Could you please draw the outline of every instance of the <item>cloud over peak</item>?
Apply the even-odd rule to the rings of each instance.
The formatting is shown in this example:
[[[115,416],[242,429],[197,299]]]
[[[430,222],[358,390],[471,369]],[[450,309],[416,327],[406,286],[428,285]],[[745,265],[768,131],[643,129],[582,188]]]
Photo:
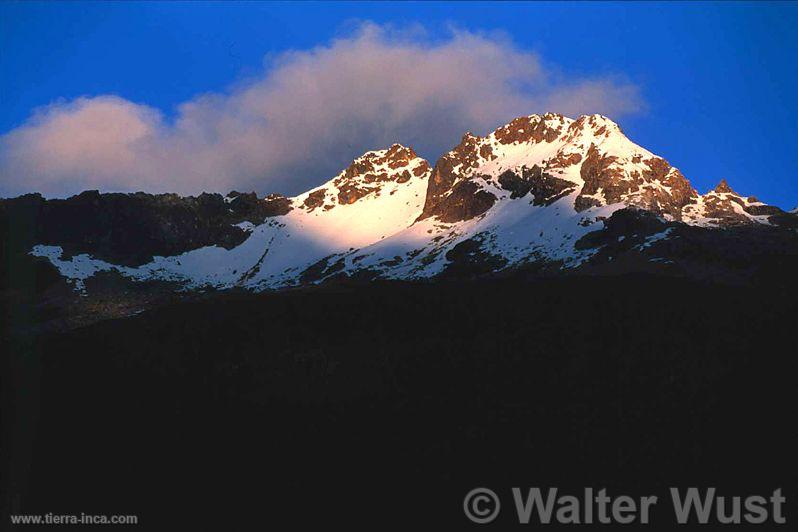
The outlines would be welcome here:
[[[611,78],[567,79],[552,73],[534,53],[518,49],[505,37],[454,30],[433,38],[418,26],[400,30],[366,23],[353,32],[313,49],[284,52],[270,59],[260,76],[237,84],[224,93],[201,94],[178,106],[175,118],[169,121],[155,108],[114,96],[83,97],[69,102],[57,102],[35,111],[24,124],[0,137],[0,197],[37,190],[48,196],[66,196],[91,187],[111,191],[179,192],[185,194],[234,189],[296,193],[324,182],[359,154],[397,142],[414,146],[420,154],[432,158],[451,148],[466,130],[486,132],[520,115],[553,111],[570,116],[595,112],[616,117],[639,111],[643,105],[637,86]]]

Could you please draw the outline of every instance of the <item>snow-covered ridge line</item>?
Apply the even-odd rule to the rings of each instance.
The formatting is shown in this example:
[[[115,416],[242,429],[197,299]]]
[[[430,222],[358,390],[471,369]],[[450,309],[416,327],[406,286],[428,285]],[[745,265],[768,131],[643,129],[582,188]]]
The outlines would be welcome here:
[[[652,212],[662,220],[712,228],[744,224],[771,224],[770,216],[783,212],[751,198],[742,198],[724,182],[706,195],[699,195],[683,175],[666,161],[630,141],[616,124],[602,115],[587,115],[574,119],[551,113],[518,118],[481,138],[467,133],[457,147],[442,156],[433,167],[410,148],[398,144],[364,153],[328,182],[292,198],[267,197],[266,201],[283,201],[286,208],[258,223],[242,222],[234,225],[249,235],[236,247],[208,246],[172,256],[158,256],[138,267],[116,265],[81,254],[65,259],[60,246],[36,246],[31,253],[46,258],[80,289],[97,272],[114,271],[133,280],[164,280],[182,283],[184,287],[245,288],[259,290],[315,282],[337,275],[365,274],[370,277],[409,279],[433,277],[445,271],[456,260],[479,260],[487,262],[491,272],[530,263],[551,263],[567,269],[582,265],[599,250],[576,245],[584,236],[605,226],[601,223],[621,208],[634,207]],[[640,250],[672,236],[665,230]],[[229,196],[224,202],[233,206],[238,198]]]

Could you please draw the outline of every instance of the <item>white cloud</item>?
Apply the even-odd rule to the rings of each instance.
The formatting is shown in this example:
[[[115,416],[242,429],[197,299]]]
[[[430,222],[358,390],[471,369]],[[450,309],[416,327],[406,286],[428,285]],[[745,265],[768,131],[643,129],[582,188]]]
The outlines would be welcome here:
[[[520,50],[504,37],[451,30],[444,39],[432,40],[418,26],[401,31],[365,23],[352,34],[310,50],[285,52],[270,60],[261,76],[234,86],[225,93],[200,95],[178,106],[176,118],[167,122],[158,110],[111,95],[55,103],[37,111],[25,124],[0,137],[0,196],[38,190],[48,196],[65,196],[91,187],[105,190],[197,193],[204,190],[224,192],[233,189],[296,193],[327,180],[360,153],[398,142],[414,146],[421,155],[434,158],[454,145],[467,129],[482,134],[520,115],[553,110],[571,116],[596,112],[616,117],[639,111],[643,104],[636,86],[612,78],[564,79],[545,67],[534,53]]]

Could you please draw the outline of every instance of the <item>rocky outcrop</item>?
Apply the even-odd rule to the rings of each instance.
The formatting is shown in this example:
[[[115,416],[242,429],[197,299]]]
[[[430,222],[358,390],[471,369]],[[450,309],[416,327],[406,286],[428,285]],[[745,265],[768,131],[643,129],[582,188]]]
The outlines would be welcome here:
[[[510,170],[504,171],[497,180],[502,188],[511,192],[510,199],[520,198],[531,192],[533,198],[531,204],[538,206],[547,206],[575,190],[577,185],[573,182],[555,177],[545,172],[536,164],[532,168],[522,167],[520,175]]]
[[[485,175],[479,169],[485,165],[495,161],[501,162],[503,150],[507,147],[545,143],[552,143],[559,140],[570,120],[560,115],[550,113],[542,116],[534,115],[517,118],[486,137],[479,137],[467,132],[455,148],[440,158],[433,169],[428,186],[425,204],[420,220],[432,217],[441,218],[442,209],[448,212],[447,220],[453,220],[450,207],[452,203],[473,204],[471,208],[458,209],[458,216],[471,212],[483,213],[481,209],[494,194],[484,189],[483,182],[491,179],[492,175]],[[546,204],[550,199],[573,185],[549,174],[543,174],[539,166],[510,168],[495,176],[502,188],[511,192],[511,199],[518,199],[533,190],[536,205]],[[578,162],[582,156],[563,156],[559,162],[566,165],[570,161]],[[450,201],[446,199],[448,195],[453,194],[457,188],[457,199]],[[458,187],[458,183],[467,181],[474,183],[466,187]],[[464,194],[468,191],[474,191],[469,199]]]
[[[636,199],[629,203],[659,214],[668,214],[674,219],[680,219],[681,209],[697,197],[697,192],[679,170],[673,167],[664,159],[655,157],[642,161],[648,168],[641,173],[645,183],[658,183],[660,187],[654,188],[649,186],[641,185],[643,189]]]
[[[479,161],[480,151],[479,143],[480,139],[468,132],[462,138],[460,143],[451,151],[440,158],[436,163],[432,171],[428,184],[424,207],[419,219],[423,219],[437,215],[439,211],[438,206],[447,194],[451,192],[456,180],[465,176],[468,172],[476,167]],[[487,151],[486,155],[491,156]]]
[[[722,179],[719,183],[713,190],[714,193],[721,194],[727,193],[737,195],[737,193],[731,188],[726,179]]]
[[[665,221],[651,212],[630,207],[617,211],[605,221],[601,229],[589,233],[576,242],[575,248],[579,250],[591,250],[591,257],[575,269],[584,273],[607,275],[618,275],[630,273],[649,273],[737,284],[751,284],[759,282],[792,283],[793,273],[798,264],[798,239],[793,228],[755,223],[739,223],[718,227],[689,225],[673,221]]]
[[[479,189],[478,185],[472,181],[461,181],[454,186],[450,194],[446,195],[427,215],[434,216],[442,222],[451,223],[471,219],[484,213],[490,209],[497,200],[496,196],[489,192]]]
[[[619,157],[602,153],[595,144],[591,144],[579,171],[584,183],[580,194],[576,200],[575,208],[580,212],[590,207],[625,202],[661,215],[667,214],[673,219],[680,219],[682,208],[698,195],[680,172],[663,159],[654,157],[645,160],[633,157],[632,163],[644,165],[644,169],[628,171],[618,162]]]
[[[318,191],[311,192],[303,202],[303,206],[310,212],[317,208],[323,206],[326,195],[326,190],[316,190]]]
[[[774,225],[791,229],[798,229],[798,211],[793,210],[789,212],[784,212],[773,215],[767,219]]]
[[[272,193],[259,200],[254,192],[247,194],[238,194],[236,201],[232,202],[232,208],[234,212],[242,212],[242,210],[252,212],[258,212],[265,218],[285,215],[292,209],[291,200],[282,194]],[[227,197],[233,197],[231,192]]]
[[[394,144],[387,150],[383,152],[370,152],[355,161],[337,178],[333,182],[338,189],[337,199],[340,204],[350,204],[367,195],[374,192],[379,193],[379,183],[393,181],[397,183],[404,183],[410,180],[413,176],[418,177],[424,176],[429,170],[429,164],[424,160],[419,158],[412,148],[406,147],[399,144]],[[411,167],[411,163],[418,159],[420,163]]]
[[[683,208],[683,218],[686,222],[696,225],[715,227],[728,227],[755,224],[779,224],[780,220],[790,222],[784,216],[784,211],[776,207],[765,204],[752,196],[744,197],[734,191],[724,178],[713,190],[697,198]]]
[[[559,138],[566,124],[564,116],[550,113],[542,117],[535,115],[520,117],[515,119],[508,124],[496,130],[494,133],[496,139],[500,144],[553,142]]]
[[[181,197],[175,194],[117,193],[101,194],[97,191],[87,191],[67,199],[44,199],[40,194],[31,194],[17,198],[0,200],[0,214],[3,243],[8,253],[27,252],[35,244],[56,245],[63,247],[65,257],[83,253],[117,264],[135,266],[150,261],[153,256],[171,256],[201,247],[215,245],[229,249],[242,243],[248,236],[248,232],[235,224],[246,222],[261,224],[266,218],[286,214],[290,209],[290,199],[280,195],[271,195],[262,200],[253,193],[232,192],[227,196],[205,193],[195,197]]]
[[[590,207],[602,205],[604,201],[609,204],[619,202],[622,195],[629,192],[635,184],[624,180],[624,174],[622,168],[612,165],[618,157],[602,154],[595,145],[592,143],[580,168],[580,175],[584,183],[580,194],[576,199],[575,207],[578,213]],[[603,191],[603,198],[597,198],[596,195],[599,191]]]
[[[578,153],[565,154],[560,152],[551,159],[547,161],[547,169],[562,169],[579,164],[582,160],[582,155]]]
[[[635,208],[625,208],[614,212],[610,217],[603,221],[603,226],[601,230],[594,231],[589,233],[576,242],[575,249],[600,248],[604,246],[615,246],[620,242],[624,242],[624,246],[629,247],[630,241],[639,244],[645,238],[663,231],[668,227],[667,223],[651,212]]]
[[[531,189],[532,185],[531,181],[525,176],[523,172],[520,175],[512,170],[507,170],[498,177],[499,185],[505,190],[511,192],[510,199],[518,199],[528,194]],[[535,168],[540,169],[537,166]]]
[[[381,194],[388,183],[401,184],[407,183],[412,179],[425,179],[430,172],[429,163],[418,156],[412,148],[397,143],[387,149],[368,152],[356,159],[336,177],[322,187],[307,194],[302,201],[300,206],[309,212],[319,208],[326,210],[334,209],[336,205],[350,205],[367,196]]]

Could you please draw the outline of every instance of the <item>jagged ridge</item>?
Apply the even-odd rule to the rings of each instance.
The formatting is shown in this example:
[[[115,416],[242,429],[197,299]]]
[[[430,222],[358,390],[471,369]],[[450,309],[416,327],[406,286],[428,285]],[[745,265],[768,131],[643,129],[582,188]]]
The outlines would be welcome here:
[[[468,132],[454,149],[441,157],[432,168],[411,149],[397,144],[389,148],[365,153],[330,181],[295,198],[267,197],[261,219],[235,225],[250,236],[232,246],[208,245],[177,255],[153,257],[152,261],[134,268],[120,262],[106,262],[86,253],[65,257],[55,241],[38,242],[32,253],[48,258],[61,272],[79,283],[100,271],[113,271],[137,280],[156,279],[180,282],[192,286],[271,288],[318,281],[339,275],[409,279],[429,277],[459,268],[463,263],[478,264],[485,274],[511,267],[584,268],[603,255],[590,233],[608,230],[605,222],[621,209],[639,209],[660,219],[658,234],[630,233],[628,243],[645,238],[630,248],[638,253],[648,252],[657,242],[673,240],[673,223],[704,228],[730,228],[742,226],[794,226],[795,215],[735,193],[725,182],[701,196],[677,168],[627,139],[616,123],[600,115],[583,116],[575,120],[556,114],[522,116],[482,138]],[[237,199],[232,195],[223,200],[232,206]]]

